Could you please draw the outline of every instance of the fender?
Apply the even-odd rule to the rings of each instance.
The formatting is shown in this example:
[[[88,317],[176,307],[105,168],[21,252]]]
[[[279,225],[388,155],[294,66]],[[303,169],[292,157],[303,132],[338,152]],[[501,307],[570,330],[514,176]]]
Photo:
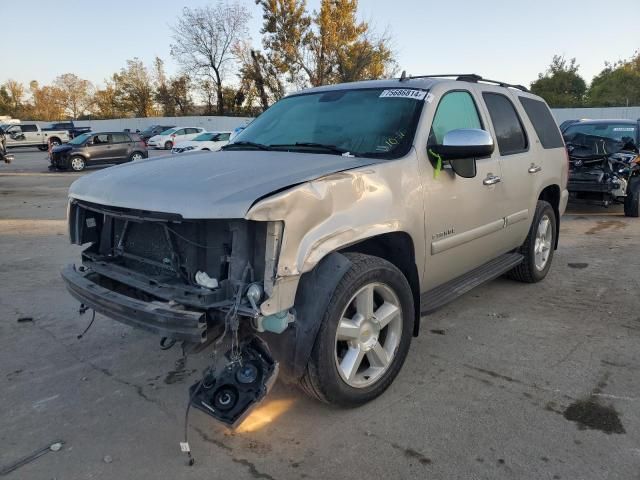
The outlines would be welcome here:
[[[280,376],[286,381],[292,383],[302,377],[310,356],[323,316],[327,309],[336,287],[342,278],[351,266],[351,261],[341,253],[333,252],[323,258],[314,269],[303,274],[300,278],[296,294],[294,307],[296,316],[296,320],[281,334],[275,334],[267,332],[258,335],[268,344],[272,355],[280,364]]]

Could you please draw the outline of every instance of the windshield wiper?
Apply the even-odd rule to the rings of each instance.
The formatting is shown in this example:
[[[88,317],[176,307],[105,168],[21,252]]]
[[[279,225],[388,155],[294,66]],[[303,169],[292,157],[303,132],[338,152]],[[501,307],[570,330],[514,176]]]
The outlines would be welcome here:
[[[348,150],[332,145],[325,144],[312,142],[297,142],[293,144],[273,144],[269,147],[282,148],[300,147],[305,148],[315,148],[323,150],[335,154],[344,155],[349,154],[349,156],[357,156],[353,154]]]
[[[226,145],[221,148],[223,150],[228,150],[238,146],[243,147],[253,147],[260,150],[271,150],[270,146],[259,143],[248,141],[237,141],[239,142],[230,143]]]

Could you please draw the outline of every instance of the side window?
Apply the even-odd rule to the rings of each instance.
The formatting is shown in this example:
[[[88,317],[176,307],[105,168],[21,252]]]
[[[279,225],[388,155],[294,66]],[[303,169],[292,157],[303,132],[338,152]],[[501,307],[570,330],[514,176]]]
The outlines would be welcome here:
[[[522,152],[527,150],[528,146],[528,141],[521,122],[513,104],[505,95],[494,93],[484,92],[483,96],[489,112],[494,128],[500,153],[503,156]]]
[[[220,134],[217,140],[218,141],[228,141],[230,137],[230,133],[222,133],[224,134]]]
[[[37,132],[37,126],[33,124],[24,124],[20,127],[22,128],[22,132]]]
[[[558,127],[549,109],[545,103],[541,101],[526,97],[520,95],[519,100],[531,122],[544,149],[548,149],[564,147],[564,143]]]
[[[441,144],[446,133],[453,130],[466,128],[481,129],[482,125],[475,103],[470,93],[466,91],[454,91],[446,94],[439,103],[433,121],[429,137],[429,144]]]
[[[173,133],[177,136],[181,135],[185,135],[186,134],[185,131],[187,129],[180,129],[174,132],[176,133]]]
[[[111,138],[111,135],[107,134],[97,134],[99,135],[95,135],[93,141],[94,145],[99,145],[106,144],[110,143]]]
[[[129,142],[131,141],[128,135],[127,135],[123,133],[116,133],[112,135],[112,139],[113,143],[124,143]]]

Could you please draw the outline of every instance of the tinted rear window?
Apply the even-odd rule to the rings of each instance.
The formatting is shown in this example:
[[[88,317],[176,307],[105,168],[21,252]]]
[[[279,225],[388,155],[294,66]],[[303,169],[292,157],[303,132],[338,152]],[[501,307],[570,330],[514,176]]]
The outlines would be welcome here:
[[[508,155],[522,152],[528,149],[528,145],[527,138],[519,117],[512,102],[504,95],[493,93],[483,93],[483,97],[488,108],[495,132],[499,149],[501,155]]]
[[[564,147],[564,143],[562,137],[555,121],[549,109],[544,102],[525,97],[519,97],[520,102],[530,120],[544,149],[548,149]]]

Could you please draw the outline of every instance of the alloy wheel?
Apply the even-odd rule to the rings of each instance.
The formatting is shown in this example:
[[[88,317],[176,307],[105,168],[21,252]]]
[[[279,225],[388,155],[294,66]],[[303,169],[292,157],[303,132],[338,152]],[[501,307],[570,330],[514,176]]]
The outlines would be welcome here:
[[[543,215],[538,225],[534,246],[535,264],[536,268],[540,271],[544,270],[548,261],[550,255],[553,232],[550,218],[546,215]]]

